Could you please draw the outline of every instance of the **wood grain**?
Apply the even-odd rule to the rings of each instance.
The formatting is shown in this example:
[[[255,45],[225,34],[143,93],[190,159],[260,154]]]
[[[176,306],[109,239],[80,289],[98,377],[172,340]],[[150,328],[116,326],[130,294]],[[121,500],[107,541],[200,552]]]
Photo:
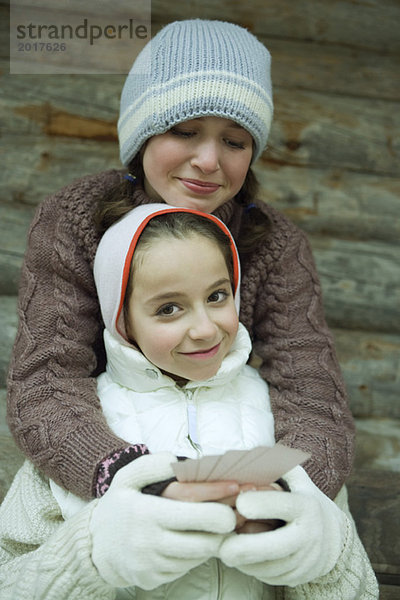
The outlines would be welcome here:
[[[353,413],[357,419],[358,445],[356,467],[349,486],[352,509],[363,540],[381,581],[381,598],[398,598],[400,570],[400,534],[398,514],[400,449],[396,432],[400,422],[400,189],[399,98],[400,4],[394,0],[333,0],[325,3],[314,0],[251,0],[243,4],[232,0],[183,2],[152,0],[152,33],[171,20],[189,18],[216,18],[235,22],[249,28],[271,50],[275,111],[268,147],[254,168],[261,183],[260,197],[285,214],[307,232],[313,248],[323,290],[327,319],[333,331]],[[74,75],[9,75],[8,52],[8,6],[0,1],[0,325],[0,388],[4,387],[8,362],[17,325],[16,295],[28,228],[37,205],[48,195],[81,176],[110,168],[120,168],[116,127],[124,75]],[[22,459],[4,425],[0,432],[0,499]],[[0,390],[0,426],[5,420],[5,390]]]

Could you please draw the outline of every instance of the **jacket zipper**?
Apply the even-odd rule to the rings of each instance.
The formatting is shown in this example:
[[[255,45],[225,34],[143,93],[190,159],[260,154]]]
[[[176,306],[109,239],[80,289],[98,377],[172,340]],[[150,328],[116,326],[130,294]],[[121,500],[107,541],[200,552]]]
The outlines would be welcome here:
[[[198,439],[197,431],[197,407],[194,401],[196,391],[189,390],[185,390],[187,406],[188,432],[187,439],[191,445],[200,456],[204,455]],[[216,558],[213,559],[215,565],[216,575],[216,581],[215,600],[221,600],[222,576],[220,561]]]
[[[216,599],[219,600],[221,597],[221,581],[222,577],[220,561],[216,558],[215,560],[216,564],[217,574],[217,594]]]
[[[197,408],[193,400],[194,393],[190,390],[185,390],[185,394],[187,403],[187,410],[188,432],[187,438],[189,442],[199,456],[202,456],[202,449],[198,439],[197,432]]]

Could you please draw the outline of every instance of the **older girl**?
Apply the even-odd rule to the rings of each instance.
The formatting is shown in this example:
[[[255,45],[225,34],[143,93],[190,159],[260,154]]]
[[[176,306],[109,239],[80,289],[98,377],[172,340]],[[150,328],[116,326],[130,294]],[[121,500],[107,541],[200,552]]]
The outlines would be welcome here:
[[[99,307],[92,272],[93,260],[102,231],[133,206],[159,201],[218,215],[229,227],[238,245],[243,269],[240,318],[251,334],[254,350],[261,360],[260,373],[269,384],[276,439],[310,452],[311,458],[305,467],[314,482],[333,499],[345,480],[352,465],[354,429],[331,336],[324,319],[320,287],[310,248],[304,234],[274,209],[257,201],[255,178],[251,169],[267,142],[272,114],[269,52],[255,37],[237,25],[216,21],[193,20],[172,23],[158,33],[136,60],[123,88],[118,129],[122,161],[131,173],[111,171],[78,180],[41,204],[31,227],[21,282],[19,301],[20,322],[9,373],[8,390],[8,423],[20,447],[44,472],[66,488],[86,499],[101,496],[120,467],[148,451],[111,432],[102,414],[96,394],[95,375],[105,366]]]

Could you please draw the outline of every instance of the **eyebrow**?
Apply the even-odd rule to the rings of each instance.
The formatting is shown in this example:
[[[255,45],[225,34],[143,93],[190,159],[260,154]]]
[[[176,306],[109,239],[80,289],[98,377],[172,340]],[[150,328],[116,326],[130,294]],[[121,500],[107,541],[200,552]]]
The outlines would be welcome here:
[[[187,295],[179,291],[175,291],[171,290],[151,297],[144,303],[147,305],[153,304],[165,301],[177,299],[182,298]],[[227,278],[222,278],[211,284],[206,291],[210,291],[222,285],[230,284],[228,285],[231,286],[231,281]]]

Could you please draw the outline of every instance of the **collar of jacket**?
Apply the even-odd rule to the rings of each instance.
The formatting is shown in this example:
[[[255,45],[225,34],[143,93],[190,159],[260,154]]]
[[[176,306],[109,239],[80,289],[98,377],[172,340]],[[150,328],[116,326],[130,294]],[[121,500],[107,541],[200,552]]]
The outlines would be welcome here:
[[[104,339],[107,356],[107,365],[106,369],[112,380],[122,386],[137,392],[150,392],[158,389],[177,386],[175,380],[165,374],[148,360],[140,351],[133,347],[123,345],[105,329],[104,334]],[[245,327],[240,323],[238,332],[234,343],[229,353],[222,362],[220,368],[215,376],[205,381],[190,381],[181,388],[194,390],[199,387],[215,387],[229,383],[247,362],[251,349],[251,343],[249,335]]]

